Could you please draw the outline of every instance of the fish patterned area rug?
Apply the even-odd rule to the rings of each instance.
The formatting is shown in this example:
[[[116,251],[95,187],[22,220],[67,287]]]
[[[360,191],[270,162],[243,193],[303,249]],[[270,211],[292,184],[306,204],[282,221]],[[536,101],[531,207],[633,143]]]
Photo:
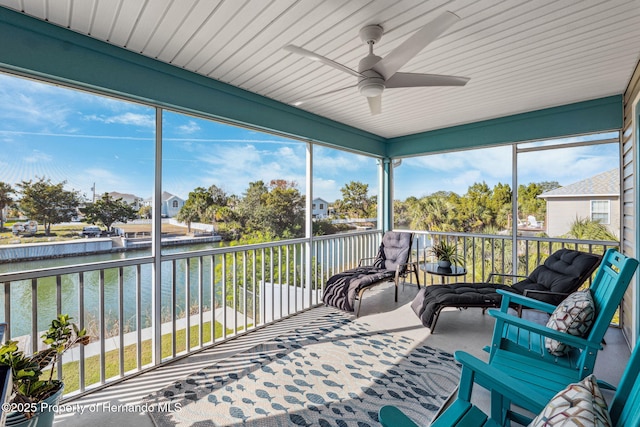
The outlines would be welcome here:
[[[146,398],[144,403],[155,410],[148,412],[156,426],[228,426],[235,425],[269,427],[282,426],[358,427],[379,426],[378,411],[382,405],[391,404],[396,406],[421,425],[427,424],[456,388],[461,370],[451,354],[423,345],[418,346],[408,337],[383,331],[375,332],[361,322],[353,322],[344,314],[336,312],[321,317],[282,336],[193,374]],[[163,407],[177,410],[162,412]]]

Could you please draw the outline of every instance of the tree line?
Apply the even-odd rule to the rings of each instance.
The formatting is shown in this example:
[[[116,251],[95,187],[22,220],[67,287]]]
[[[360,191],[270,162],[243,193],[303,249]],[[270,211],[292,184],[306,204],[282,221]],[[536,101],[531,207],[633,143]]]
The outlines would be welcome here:
[[[218,186],[196,187],[191,192],[175,218],[190,227],[193,222],[213,224],[215,230],[226,240],[240,240],[263,241],[304,236],[305,198],[294,181],[275,179],[267,183],[261,180],[249,183],[242,195],[228,194]],[[472,184],[462,196],[454,192],[440,191],[418,198],[412,196],[402,201],[394,201],[395,226],[418,230],[496,233],[512,226],[512,191],[508,184],[499,183],[491,188],[484,182]],[[38,177],[34,180],[25,180],[13,186],[0,181],[0,211],[7,207],[42,224],[48,236],[52,224],[70,221],[81,212],[85,222],[102,225],[110,230],[114,223],[150,216],[150,206],[135,207],[106,193],[93,202],[85,202],[78,191],[64,189],[66,182],[53,183],[49,178]],[[369,194],[369,185],[352,180],[340,189],[342,197],[332,203],[333,217],[313,220],[313,234],[332,234],[341,230],[329,220],[335,218],[375,218],[377,211],[377,197]],[[544,219],[546,212],[545,201],[537,197],[542,193],[560,187],[557,181],[524,184],[518,187],[518,213],[523,219],[530,215]],[[584,230],[591,230],[594,226],[576,218],[576,234],[584,234]],[[4,226],[0,214],[0,229]]]
[[[441,191],[419,198],[410,197],[403,201],[394,201],[394,215],[396,223],[417,230],[471,232],[482,232],[490,234],[497,231],[510,228],[513,220],[512,215],[512,190],[508,184],[500,183],[491,188],[484,182],[470,185],[465,194],[459,195],[453,192]],[[540,219],[546,216],[546,204],[544,200],[537,197],[542,193],[560,187],[557,181],[518,185],[518,208],[519,218],[526,219],[530,214]]]
[[[14,216],[22,215],[43,225],[46,235],[51,235],[51,225],[71,221],[81,213],[85,216],[85,222],[103,225],[109,232],[113,224],[117,222],[127,222],[138,217],[137,210],[120,198],[115,199],[105,192],[99,199],[91,203],[84,203],[83,198],[79,191],[73,190],[65,190],[66,180],[55,184],[50,179],[37,176],[35,180],[23,180],[14,187],[9,184],[0,181],[0,213],[6,208],[12,210]],[[0,214],[0,230],[4,228],[4,216]]]

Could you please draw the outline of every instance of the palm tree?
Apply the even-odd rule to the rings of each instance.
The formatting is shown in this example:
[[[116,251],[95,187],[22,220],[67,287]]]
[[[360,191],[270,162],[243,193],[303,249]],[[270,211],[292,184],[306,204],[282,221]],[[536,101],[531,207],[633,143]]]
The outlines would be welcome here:
[[[184,204],[176,216],[176,219],[181,222],[186,223],[188,229],[188,233],[191,233],[191,223],[199,220],[199,214],[192,204]]]
[[[575,221],[571,225],[570,229],[566,236],[582,240],[597,240],[618,241],[618,237],[609,231],[606,226],[597,221],[586,218],[580,218],[576,217]]]

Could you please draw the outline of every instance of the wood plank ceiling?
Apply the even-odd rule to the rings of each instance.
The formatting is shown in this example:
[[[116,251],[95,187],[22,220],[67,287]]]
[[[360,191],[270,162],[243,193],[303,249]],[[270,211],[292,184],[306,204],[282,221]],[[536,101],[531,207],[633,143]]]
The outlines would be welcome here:
[[[385,137],[393,137],[623,93],[640,57],[640,2],[616,0],[485,0],[425,1],[421,0],[103,0],[0,0],[1,5],[136,52],[286,103],[355,84],[355,77],[283,50],[286,44],[295,44],[356,69],[359,60],[367,54],[367,48],[358,38],[358,29],[367,24],[381,24],[385,33],[374,53],[383,57],[414,32],[447,9],[463,18],[400,70],[406,72],[458,75],[472,78],[466,87],[441,87],[410,89],[387,89],[383,95],[382,115],[370,116],[366,100],[354,89],[309,101],[300,107],[312,112]]]

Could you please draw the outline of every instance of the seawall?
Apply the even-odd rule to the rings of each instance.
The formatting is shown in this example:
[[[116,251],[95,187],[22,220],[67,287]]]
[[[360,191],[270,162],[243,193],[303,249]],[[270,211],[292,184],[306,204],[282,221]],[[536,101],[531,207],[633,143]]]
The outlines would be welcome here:
[[[81,254],[91,254],[109,252],[113,249],[113,243],[111,238],[95,238],[91,239],[86,239],[70,241],[39,243],[35,243],[4,245],[0,245],[0,262],[7,262],[19,260],[28,260],[71,256]]]
[[[150,238],[138,238],[134,239],[122,237],[116,237],[106,238],[88,238],[68,241],[22,244],[0,245],[0,263],[6,263],[20,261],[28,261],[63,257],[115,252],[132,251],[150,248],[152,243]],[[162,238],[161,246],[171,246],[219,242],[223,239],[219,235],[197,237],[182,237]]]

